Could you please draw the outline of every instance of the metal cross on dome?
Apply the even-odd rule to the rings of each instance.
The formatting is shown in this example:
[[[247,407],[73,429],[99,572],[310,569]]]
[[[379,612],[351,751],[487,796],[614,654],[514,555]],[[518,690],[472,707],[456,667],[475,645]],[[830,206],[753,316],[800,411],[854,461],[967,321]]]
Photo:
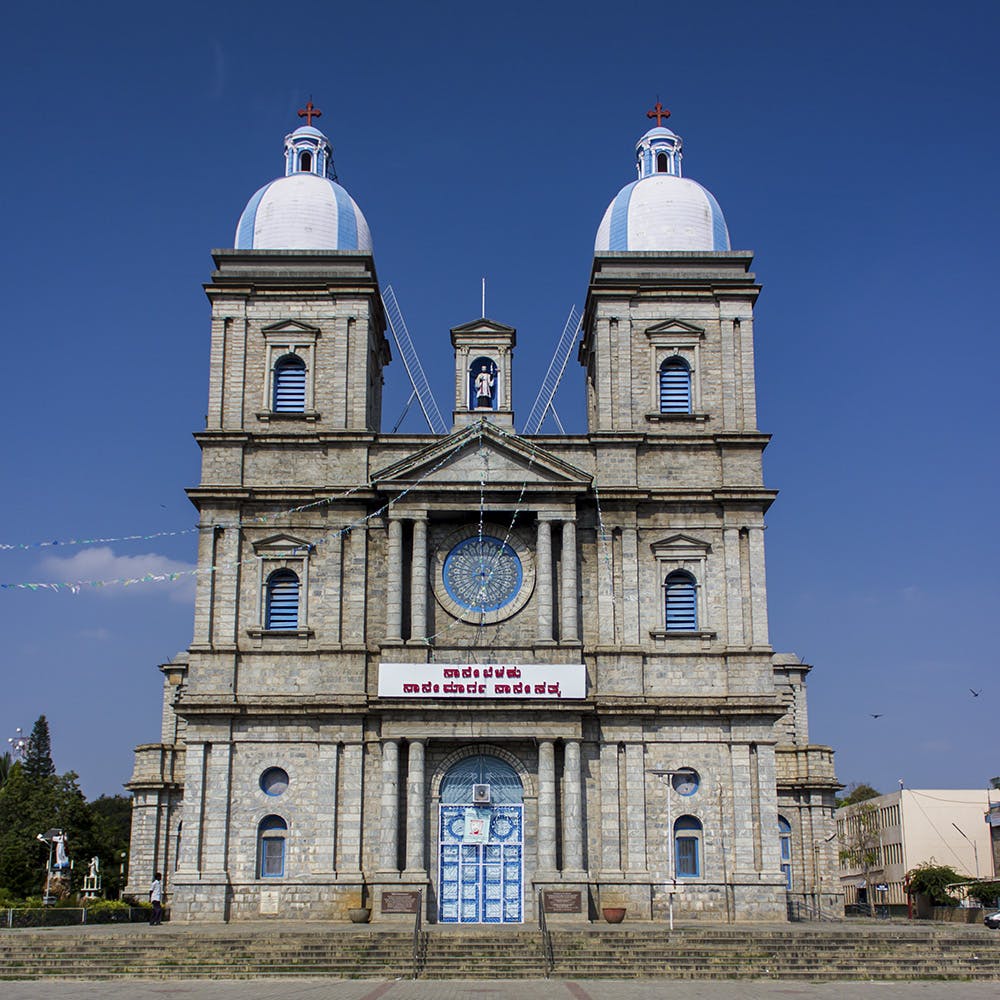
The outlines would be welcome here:
[[[307,121],[307,125],[311,126],[313,117],[317,118],[322,116],[322,111],[314,107],[310,97],[304,109],[299,109],[297,113],[299,117],[304,117]]]
[[[647,119],[657,118],[657,127],[662,127],[662,119],[669,118],[671,114],[670,110],[664,108],[658,99],[653,110],[647,111]]]

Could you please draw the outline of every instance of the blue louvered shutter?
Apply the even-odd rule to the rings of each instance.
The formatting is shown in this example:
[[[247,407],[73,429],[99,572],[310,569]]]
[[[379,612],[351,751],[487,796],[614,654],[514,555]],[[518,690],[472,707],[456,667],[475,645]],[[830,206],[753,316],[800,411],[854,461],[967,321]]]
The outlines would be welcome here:
[[[681,358],[671,358],[662,363],[659,373],[659,405],[661,413],[691,413],[691,374],[688,365]]]
[[[666,578],[665,593],[666,614],[665,619],[667,631],[695,631],[697,626],[696,586],[694,578],[687,572],[680,571],[671,574]]]
[[[267,583],[267,595],[265,628],[269,630],[293,630],[298,628],[299,580],[295,573],[289,570],[278,570],[271,574]]]
[[[274,412],[305,412],[306,378],[306,367],[301,358],[293,355],[286,355],[277,362],[274,369],[274,381],[273,408]]]

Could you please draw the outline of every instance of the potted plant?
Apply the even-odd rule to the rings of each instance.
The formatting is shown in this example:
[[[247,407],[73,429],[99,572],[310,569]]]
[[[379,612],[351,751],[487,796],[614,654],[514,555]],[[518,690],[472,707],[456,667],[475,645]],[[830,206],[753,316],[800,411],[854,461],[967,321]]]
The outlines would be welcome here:
[[[624,893],[618,890],[612,890],[601,893],[601,913],[608,924],[619,924],[624,920],[627,909],[627,901]]]

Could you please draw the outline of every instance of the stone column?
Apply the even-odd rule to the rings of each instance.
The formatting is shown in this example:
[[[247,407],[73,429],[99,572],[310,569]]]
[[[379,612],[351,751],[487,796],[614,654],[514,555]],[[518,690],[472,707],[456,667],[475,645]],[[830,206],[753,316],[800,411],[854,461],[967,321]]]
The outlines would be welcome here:
[[[398,740],[385,738],[382,742],[382,780],[380,850],[380,870],[384,872],[398,872]]]
[[[600,749],[600,777],[601,787],[600,810],[601,844],[601,868],[606,872],[617,872],[622,870],[621,843],[621,830],[619,776],[619,756],[618,745],[613,742],[602,742]]]
[[[364,793],[363,781],[366,769],[364,745],[359,741],[344,743],[341,752],[338,778],[339,800],[337,804],[336,823],[337,854],[334,865],[339,874],[361,875],[362,831]]]
[[[564,747],[563,797],[562,827],[563,831],[563,871],[581,872],[583,866],[581,772],[581,763],[580,742],[576,740],[566,740]]]
[[[768,644],[768,625],[766,601],[766,576],[764,550],[764,529],[760,527],[751,527],[748,532],[749,555],[751,620],[752,645],[757,646],[764,646]]]
[[[413,521],[413,548],[411,570],[411,627],[410,640],[422,642],[426,640],[427,630],[426,608],[427,604],[427,523],[426,514],[422,514]]]
[[[561,612],[561,637],[564,642],[578,641],[578,601],[576,543],[575,520],[565,520],[562,525],[561,584],[562,607]]]
[[[537,637],[539,642],[552,642],[552,614],[553,598],[551,565],[551,522],[540,518],[537,527],[536,562],[536,588],[538,604],[538,624]]]
[[[724,549],[726,581],[727,631],[727,644],[741,646],[745,644],[742,597],[742,577],[740,561],[740,541],[738,528],[726,527],[724,531]]]
[[[401,565],[402,555],[402,521],[394,515],[390,513],[388,529],[386,616],[386,640],[391,641],[401,641],[402,597]]]
[[[424,834],[425,816],[424,755],[424,742],[419,740],[410,740],[408,746],[407,801],[406,834],[406,872],[423,872],[425,868]]]
[[[622,574],[623,578],[622,599],[623,641],[628,645],[635,646],[639,644],[639,595],[640,591],[638,547],[638,530],[632,526],[622,527],[621,543],[622,547]]]
[[[555,772],[554,743],[550,740],[541,740],[538,746],[538,816],[537,831],[538,853],[538,869],[544,872],[554,872],[556,865],[555,843],[556,829],[555,800]]]
[[[647,869],[646,854],[645,778],[644,767],[644,746],[640,743],[627,743],[625,748],[627,793],[626,818],[626,849],[625,870],[632,872],[643,872]]]

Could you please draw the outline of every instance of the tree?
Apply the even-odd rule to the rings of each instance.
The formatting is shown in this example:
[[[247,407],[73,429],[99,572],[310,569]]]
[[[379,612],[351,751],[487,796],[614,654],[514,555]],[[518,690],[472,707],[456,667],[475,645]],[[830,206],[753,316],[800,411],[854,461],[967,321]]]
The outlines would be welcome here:
[[[0,755],[0,790],[5,785],[15,762],[8,751]]]
[[[1000,776],[995,776],[990,779],[990,788],[994,790],[1000,790]]]
[[[55,769],[51,755],[51,744],[48,724],[44,713],[35,722],[27,743],[23,764],[23,770],[26,777],[33,781],[55,775]]]
[[[835,800],[835,804],[837,808],[861,802],[877,797],[881,794],[873,787],[865,783],[854,783],[849,785],[847,795],[840,797]]]
[[[870,916],[875,917],[875,902],[873,888],[875,872],[883,872],[882,864],[878,808],[866,801],[861,801],[848,815],[844,821],[844,833],[840,845],[839,856],[846,866],[858,870],[864,878]]]
[[[95,848],[95,855],[100,859],[103,893],[110,898],[119,897],[124,887],[121,883],[121,873],[122,853],[128,850],[131,828],[131,798],[123,795],[107,796],[103,795],[89,803]]]
[[[13,768],[7,782],[0,791],[0,887],[22,897],[41,893],[44,886],[46,865],[48,860],[48,845],[38,840],[38,835],[52,828],[60,828],[67,834],[69,855],[78,862],[96,853],[90,811],[77,783],[77,776],[71,772],[60,776],[49,775],[33,780],[27,774],[25,768],[18,766]],[[87,866],[78,863],[73,874],[74,883],[80,883]]]
[[[906,877],[911,894],[923,894],[929,897],[933,905],[956,906],[960,901],[949,893],[947,886],[964,883],[970,880],[955,871],[952,867],[944,865],[936,865],[931,862],[927,862],[907,872]]]

